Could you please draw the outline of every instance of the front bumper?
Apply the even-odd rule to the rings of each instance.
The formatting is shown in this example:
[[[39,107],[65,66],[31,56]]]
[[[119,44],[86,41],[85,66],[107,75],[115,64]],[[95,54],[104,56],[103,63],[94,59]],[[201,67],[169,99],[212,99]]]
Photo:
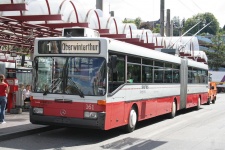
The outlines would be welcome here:
[[[30,110],[30,122],[34,124],[49,125],[59,126],[70,127],[77,127],[88,128],[99,129],[104,130],[105,128],[105,113],[103,112],[99,112],[98,114],[98,118],[94,120],[95,119],[90,119],[72,118],[63,117],[53,116],[47,116],[34,114],[32,108]]]

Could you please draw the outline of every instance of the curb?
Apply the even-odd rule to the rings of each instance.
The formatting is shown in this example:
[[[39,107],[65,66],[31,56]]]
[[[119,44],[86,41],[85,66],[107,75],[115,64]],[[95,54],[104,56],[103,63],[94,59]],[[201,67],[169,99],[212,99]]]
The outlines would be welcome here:
[[[8,140],[21,137],[30,135],[43,132],[54,130],[60,128],[58,127],[51,126],[47,126],[45,127],[41,127],[33,129],[26,130],[22,131],[15,132],[7,134],[0,135],[0,142],[7,140]]]

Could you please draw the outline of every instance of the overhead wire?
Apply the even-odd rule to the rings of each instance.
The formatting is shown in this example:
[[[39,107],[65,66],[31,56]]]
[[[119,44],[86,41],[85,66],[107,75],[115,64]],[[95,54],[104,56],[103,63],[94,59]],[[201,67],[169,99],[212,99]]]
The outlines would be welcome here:
[[[185,7],[191,11],[191,12],[195,14],[195,13],[191,8],[186,5],[180,0],[177,1],[179,2]]]
[[[192,0],[191,0],[194,5],[198,8],[200,9],[198,10],[202,10],[200,11],[204,12],[202,8],[198,7],[200,6],[198,5]]]
[[[127,4],[131,7],[135,9],[136,9],[138,5],[134,5],[124,0],[120,0]],[[144,13],[145,13],[147,12],[142,9],[144,8],[138,8],[138,11],[140,11]]]

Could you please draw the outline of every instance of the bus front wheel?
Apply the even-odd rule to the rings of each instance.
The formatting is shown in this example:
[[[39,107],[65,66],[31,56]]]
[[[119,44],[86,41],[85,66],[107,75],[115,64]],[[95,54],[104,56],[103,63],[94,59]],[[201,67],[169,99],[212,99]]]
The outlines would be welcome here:
[[[128,131],[129,133],[134,131],[137,121],[137,113],[134,107],[132,107],[129,114],[129,118],[128,123],[125,129],[127,133]]]
[[[198,99],[196,109],[197,110],[201,109],[200,108],[201,103],[201,99],[199,97]]]

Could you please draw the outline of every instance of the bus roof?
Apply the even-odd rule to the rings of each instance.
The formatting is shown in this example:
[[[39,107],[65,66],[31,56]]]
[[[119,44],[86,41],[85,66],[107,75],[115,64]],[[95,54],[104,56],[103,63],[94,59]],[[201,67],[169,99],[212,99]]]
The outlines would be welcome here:
[[[102,37],[51,37],[47,37],[45,38],[37,38],[35,39],[35,43],[37,46],[37,41],[40,40],[98,40],[103,42],[104,40],[104,43],[108,43],[108,46],[103,45],[105,46],[103,47],[109,49],[107,50],[112,50],[119,53],[131,54],[131,55],[143,57],[150,58],[157,60],[162,60],[168,62],[179,64],[181,63],[181,57],[165,53],[159,51],[146,48],[132,44],[121,41],[116,40],[114,39]],[[202,68],[207,70],[209,66],[203,63],[188,59],[188,65],[194,67]]]
[[[175,63],[180,64],[181,60],[181,58],[177,56],[165,53],[159,51],[146,48],[139,46],[124,42],[116,40],[110,39],[109,40],[109,45],[108,49],[111,50],[113,50],[119,52],[130,54],[143,57],[150,58],[158,60],[162,60]]]
[[[191,59],[189,59],[188,62],[188,66],[190,66],[204,69],[208,70],[208,65],[201,62],[198,62]]]

